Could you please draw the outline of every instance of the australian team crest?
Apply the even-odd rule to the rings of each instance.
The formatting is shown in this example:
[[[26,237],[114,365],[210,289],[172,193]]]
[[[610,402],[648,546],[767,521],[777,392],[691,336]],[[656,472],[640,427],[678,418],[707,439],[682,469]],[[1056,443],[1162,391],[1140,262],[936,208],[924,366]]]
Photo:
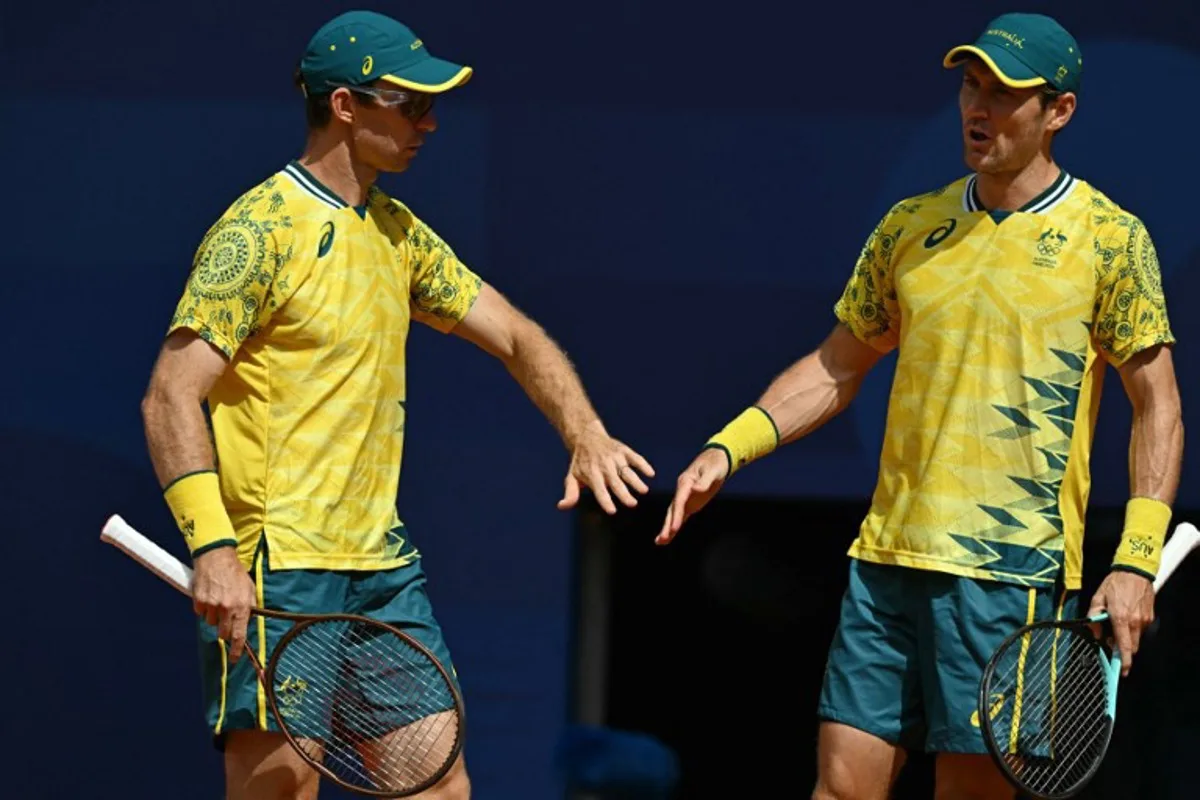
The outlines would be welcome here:
[[[1040,235],[1036,247],[1037,255],[1033,260],[1034,265],[1045,268],[1054,268],[1058,266],[1057,257],[1061,252],[1068,240],[1061,230],[1049,228]]]

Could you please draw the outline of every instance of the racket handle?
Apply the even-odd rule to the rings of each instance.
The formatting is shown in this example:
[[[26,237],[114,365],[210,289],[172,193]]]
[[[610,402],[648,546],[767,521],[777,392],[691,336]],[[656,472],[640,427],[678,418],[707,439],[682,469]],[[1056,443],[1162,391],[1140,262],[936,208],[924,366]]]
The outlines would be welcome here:
[[[1157,576],[1154,582],[1154,589],[1156,593],[1160,590],[1175,570],[1193,549],[1200,545],[1200,531],[1193,524],[1186,522],[1181,522],[1176,527],[1173,534],[1164,546]]]
[[[118,515],[113,514],[107,521],[102,529],[101,540],[117,547],[184,594],[191,597],[192,570],[158,545],[133,528]]]

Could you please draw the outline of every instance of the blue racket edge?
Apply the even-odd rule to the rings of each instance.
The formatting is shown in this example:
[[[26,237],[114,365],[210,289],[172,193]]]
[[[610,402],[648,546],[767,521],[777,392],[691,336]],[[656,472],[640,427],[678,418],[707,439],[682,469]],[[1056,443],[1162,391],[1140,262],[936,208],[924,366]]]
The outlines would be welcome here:
[[[1109,718],[1115,722],[1119,681],[1121,676],[1121,655],[1119,650],[1114,644],[1111,649],[1111,653],[1105,666],[1106,686],[1108,705],[1107,711]],[[1108,612],[1102,611],[1086,618],[1087,622],[1091,624],[1101,624],[1110,623],[1110,618]],[[1111,626],[1105,625],[1106,629]]]
[[[1156,596],[1173,573],[1193,550],[1200,545],[1200,531],[1192,523],[1180,522],[1176,527],[1164,546],[1159,567],[1153,586]],[[1121,675],[1121,655],[1114,643],[1106,669],[1108,706],[1108,715],[1115,723],[1118,688]],[[1110,623],[1110,616],[1105,610],[1087,618],[1090,623],[1099,624]],[[1143,634],[1152,636],[1157,629],[1157,619]]]
[[[1079,619],[1036,623],[1022,628],[1009,635],[992,656],[980,685],[978,712],[980,720],[989,719],[991,673],[1004,651],[1023,635],[1037,628],[1102,626],[1096,641],[1098,652],[1095,657],[1103,675],[1104,687],[1105,713],[1109,735],[1115,725],[1119,684],[1121,676],[1121,654],[1111,637],[1111,618],[1107,610]],[[1005,761],[1005,755],[999,747],[992,728],[981,725],[989,754],[1010,783],[1019,790],[1035,797],[1068,798],[1078,794],[1094,776],[1103,758],[1102,752],[1089,771],[1072,785],[1055,788],[1046,787],[1042,794],[1023,777],[1013,772]],[[1200,545],[1200,530],[1190,523],[1180,522],[1163,548],[1160,566],[1154,584],[1154,592],[1158,592],[1176,569],[1194,549]],[[1143,638],[1152,637],[1158,625],[1157,620],[1142,633]]]

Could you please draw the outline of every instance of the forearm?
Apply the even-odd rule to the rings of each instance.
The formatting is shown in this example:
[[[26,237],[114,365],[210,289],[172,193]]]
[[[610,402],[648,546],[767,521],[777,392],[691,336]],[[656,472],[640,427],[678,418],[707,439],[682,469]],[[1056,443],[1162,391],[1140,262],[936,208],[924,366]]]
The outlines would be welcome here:
[[[1132,426],[1129,458],[1131,496],[1156,499],[1168,505],[1173,504],[1180,479],[1183,444],[1183,429],[1180,405],[1176,402],[1158,399],[1146,403],[1139,413],[1135,413]]]
[[[797,440],[817,429],[846,408],[854,397],[862,381],[862,375],[851,369],[839,369],[822,357],[819,349],[799,361],[775,378],[756,404],[769,414],[777,427],[781,444]]]
[[[142,408],[145,435],[152,463],[160,485],[165,487],[181,476],[191,473],[214,469],[215,462],[207,425],[202,407],[198,401],[152,390],[143,401]]]
[[[1159,392],[1135,400],[1129,459],[1131,491],[1132,497],[1126,507],[1124,530],[1113,561],[1114,568],[1135,572],[1152,580],[1157,572],[1179,481],[1182,457],[1183,435],[1180,406],[1177,392]]]
[[[513,337],[512,354],[503,359],[507,369],[560,435],[568,449],[572,449],[587,428],[596,426],[603,427],[598,415],[594,409],[574,368],[565,354],[535,322],[523,320]]]

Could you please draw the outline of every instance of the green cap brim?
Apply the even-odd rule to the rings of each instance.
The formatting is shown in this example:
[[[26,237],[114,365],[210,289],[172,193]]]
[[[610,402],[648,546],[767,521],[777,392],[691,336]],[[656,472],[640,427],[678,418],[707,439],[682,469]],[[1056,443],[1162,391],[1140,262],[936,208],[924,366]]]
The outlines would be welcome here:
[[[464,84],[473,74],[472,68],[452,63],[438,58],[430,57],[400,71],[381,75],[381,79],[402,87],[429,93],[440,93]]]
[[[1013,55],[1008,49],[986,44],[964,45],[953,48],[946,55],[942,64],[947,68],[954,68],[968,55],[975,55],[985,62],[1002,83],[1014,88],[1028,88],[1042,85],[1048,82],[1037,74]]]

